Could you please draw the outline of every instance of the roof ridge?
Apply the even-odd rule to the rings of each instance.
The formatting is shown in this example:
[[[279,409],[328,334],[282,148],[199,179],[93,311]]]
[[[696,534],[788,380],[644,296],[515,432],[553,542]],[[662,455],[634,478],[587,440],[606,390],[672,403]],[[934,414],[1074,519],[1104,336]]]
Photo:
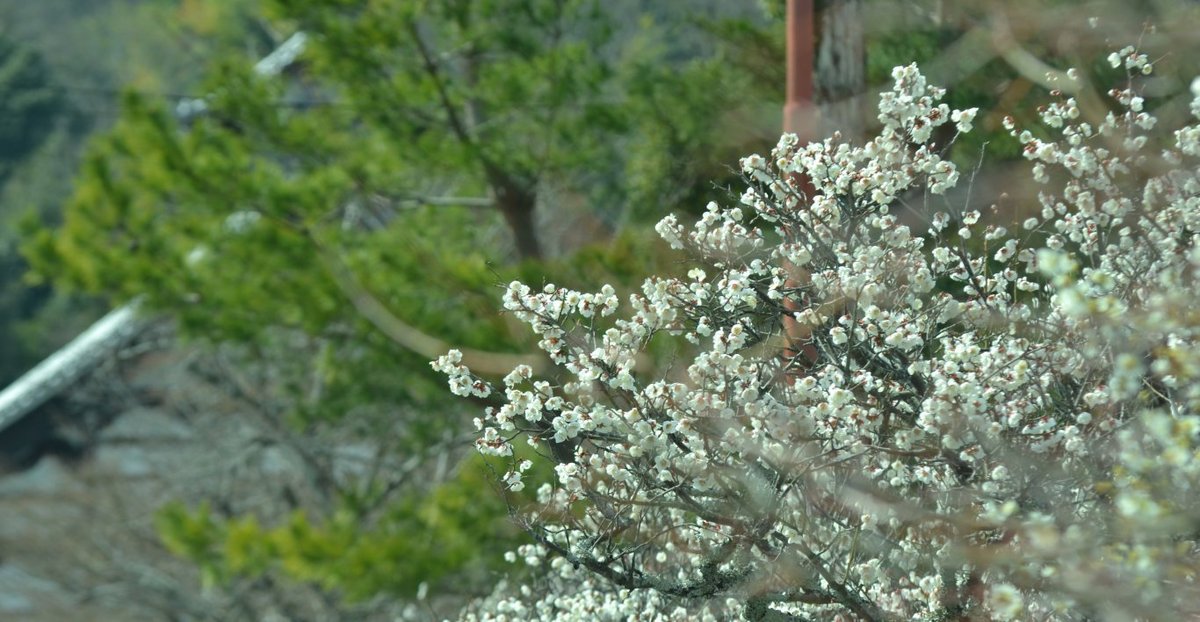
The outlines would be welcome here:
[[[134,301],[111,311],[58,350],[53,353],[0,392],[0,433],[41,405],[96,366],[108,355],[137,335],[147,323],[136,315],[141,301]]]

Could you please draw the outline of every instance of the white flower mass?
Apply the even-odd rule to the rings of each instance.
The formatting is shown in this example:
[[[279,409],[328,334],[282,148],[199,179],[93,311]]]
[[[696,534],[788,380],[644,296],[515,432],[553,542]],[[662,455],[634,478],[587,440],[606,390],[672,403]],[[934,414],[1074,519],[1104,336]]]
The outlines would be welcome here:
[[[1044,132],[1037,134],[1004,122],[1037,170],[1028,184],[1041,184],[1039,216],[997,223],[943,195],[959,183],[960,171],[929,144],[933,130],[947,123],[969,132],[977,110],[950,110],[914,65],[893,70],[894,87],[879,100],[880,134],[860,147],[828,140],[805,145],[786,135],[770,155],[742,159],[747,188],[737,206],[712,205],[690,228],[669,216],[656,229],[672,248],[687,249],[694,261],[684,278],[653,277],[622,305],[613,287],[587,292],[512,283],[503,297],[506,309],[531,327],[556,369],[542,379],[519,367],[497,387],[471,374],[454,352],[436,363],[459,396],[504,395],[479,421],[478,450],[513,460],[503,484],[520,491],[531,466],[514,453],[515,442],[535,444],[554,481],[538,490],[538,510],[523,519],[535,541],[511,557],[539,567],[526,586],[503,586],[464,613],[464,620],[1182,620],[1200,612],[1200,489],[1200,346],[1200,175],[1200,126],[1175,131],[1173,144],[1147,145],[1153,116],[1130,89],[1113,91],[1116,109],[1099,127],[1082,122],[1076,102],[1067,96],[1043,109]],[[1133,75],[1151,71],[1147,57],[1128,47],[1108,59]],[[675,354],[655,367],[652,360],[666,348]]]

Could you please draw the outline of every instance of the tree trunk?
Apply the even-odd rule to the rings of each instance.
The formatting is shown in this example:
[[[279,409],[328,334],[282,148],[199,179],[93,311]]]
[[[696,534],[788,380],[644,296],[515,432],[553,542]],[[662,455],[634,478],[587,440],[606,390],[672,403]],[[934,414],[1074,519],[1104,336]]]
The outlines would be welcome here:
[[[817,3],[816,37],[817,47],[814,64],[816,100],[819,110],[818,136],[825,138],[839,130],[844,140],[861,141],[865,125],[865,117],[861,105],[865,98],[857,97],[865,90],[865,69],[866,65],[863,11],[863,0],[824,0]]]
[[[536,193],[515,181],[508,175],[501,173],[494,173],[489,176],[497,207],[504,216],[507,224],[514,237],[516,249],[521,259],[540,259],[542,254],[534,220],[534,215],[536,204]]]

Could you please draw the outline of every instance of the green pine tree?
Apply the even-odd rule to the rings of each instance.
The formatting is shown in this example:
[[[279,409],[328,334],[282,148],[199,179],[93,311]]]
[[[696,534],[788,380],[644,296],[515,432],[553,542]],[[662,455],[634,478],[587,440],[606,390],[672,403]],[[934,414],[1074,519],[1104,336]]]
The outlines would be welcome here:
[[[59,284],[125,301],[140,297],[148,309],[175,317],[186,334],[212,342],[237,343],[270,382],[260,388],[302,434],[340,426],[366,438],[386,433],[395,451],[418,456],[466,422],[427,363],[452,345],[465,348],[476,369],[505,370],[520,359],[538,363],[534,345],[497,312],[497,285],[516,278],[574,283],[613,281],[635,287],[660,255],[646,234],[620,230],[624,222],[644,221],[721,192],[712,180],[733,175],[723,165],[757,138],[730,121],[743,99],[765,100],[751,79],[722,61],[722,45],[698,24],[660,24],[650,17],[633,21],[592,0],[475,0],[429,1],[276,0],[271,17],[280,31],[303,30],[309,42],[298,62],[277,78],[257,75],[244,54],[231,54],[211,63],[201,112],[181,117],[174,102],[130,92],[118,123],[90,151],[60,228],[33,234],[26,250],[37,271]],[[382,593],[410,596],[422,580],[462,578],[469,568],[485,568],[520,537],[506,521],[505,502],[479,483],[480,461],[469,461],[449,479],[393,490],[365,481],[336,486],[330,507],[311,507],[276,525],[248,517],[229,519],[173,505],[161,515],[161,530],[172,549],[197,561],[214,582],[249,573],[279,571],[359,599]]]

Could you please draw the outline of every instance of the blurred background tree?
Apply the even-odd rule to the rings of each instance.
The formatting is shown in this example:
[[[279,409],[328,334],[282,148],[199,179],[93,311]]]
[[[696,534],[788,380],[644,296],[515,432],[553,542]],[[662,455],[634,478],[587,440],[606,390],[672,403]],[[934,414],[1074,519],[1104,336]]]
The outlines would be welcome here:
[[[0,34],[0,188],[7,190],[15,172],[24,165],[53,150],[57,143],[78,124],[79,115],[74,114],[63,90],[57,85],[49,67],[37,51]],[[23,338],[20,328],[21,323],[28,320],[45,301],[48,294],[48,288],[26,289],[17,279],[7,278],[0,281],[0,340],[9,345],[0,356],[0,382],[6,382],[24,370],[35,354],[36,347]],[[16,240],[12,233],[12,214],[5,210],[0,215],[6,225],[0,238],[0,275],[19,275],[23,270],[24,263],[16,251]]]
[[[205,60],[216,50],[239,46],[248,49],[270,38],[254,16],[255,0],[216,0],[208,2],[85,0],[49,0],[0,3],[0,105],[5,113],[0,121],[0,340],[7,345],[0,354],[0,383],[6,384],[74,336],[106,310],[102,301],[90,295],[64,293],[43,283],[28,283],[22,278],[28,265],[17,251],[19,222],[32,216],[45,223],[59,223],[63,204],[72,192],[72,180],[89,137],[109,127],[118,114],[120,92],[127,87],[168,96],[189,92],[201,75]]]
[[[631,226],[716,192],[712,182],[734,177],[724,166],[740,152],[769,144],[775,121],[737,113],[741,99],[759,87],[721,60],[725,45],[675,7],[649,11],[585,1],[349,2],[277,1],[267,8],[275,45],[297,30],[308,36],[303,55],[276,79],[255,74],[249,61],[272,47],[217,53],[190,99],[157,96],[140,87],[127,91],[115,126],[91,146],[59,229],[37,232],[26,247],[37,271],[72,289],[125,300],[141,297],[149,309],[176,317],[185,334],[214,343],[235,343],[260,406],[306,438],[338,431],[342,443],[385,441],[387,455],[373,473],[338,477],[327,459],[319,491],[290,514],[250,518],[219,504],[165,509],[159,527],[173,550],[197,561],[211,580],[228,583],[247,573],[281,572],[350,597],[413,596],[421,581],[440,582],[434,589],[460,588],[520,539],[506,520],[505,501],[481,492],[478,460],[460,469],[429,468],[426,478],[404,477],[399,465],[411,457],[457,461],[464,451],[463,414],[449,410],[427,361],[455,343],[474,349],[478,357],[508,362],[534,350],[497,312],[496,285],[514,278],[637,283],[658,255],[647,234]]]

